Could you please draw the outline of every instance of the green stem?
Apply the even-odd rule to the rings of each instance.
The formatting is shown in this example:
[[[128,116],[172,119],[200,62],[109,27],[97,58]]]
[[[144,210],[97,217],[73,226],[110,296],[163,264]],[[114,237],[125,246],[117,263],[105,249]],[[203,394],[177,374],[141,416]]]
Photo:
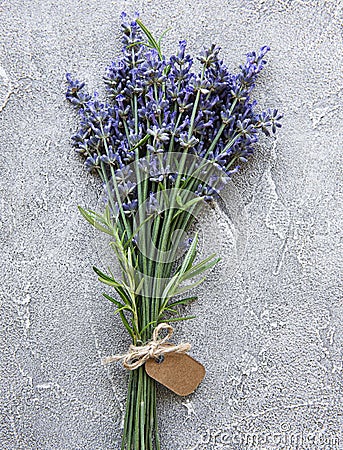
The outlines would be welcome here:
[[[117,181],[115,175],[113,166],[110,163],[111,177],[112,175],[113,184],[116,196],[119,209],[124,226],[129,237],[131,234],[131,228],[128,222],[124,212],[120,195],[118,188]],[[107,156],[109,157],[109,149],[108,147],[106,138],[103,138],[104,145]],[[106,185],[108,190],[108,194],[109,198],[113,198],[110,194],[110,190],[107,181]],[[104,133],[102,122],[100,121],[101,132]],[[113,212],[115,212],[115,208],[114,207]],[[100,165],[103,165],[102,161]]]
[[[126,429],[126,433],[123,434],[122,446],[122,450],[131,449],[132,438],[134,431],[134,423],[135,425],[134,416],[135,416],[134,411],[134,407],[136,404],[137,379],[137,372],[130,372],[131,383],[129,383],[129,388],[130,392],[128,392],[126,408],[127,408],[127,414],[125,420],[124,429]]]
[[[176,193],[180,185],[181,179],[184,174],[184,167],[187,157],[187,149],[185,149],[182,156],[179,168],[178,169],[178,174],[173,191],[173,193],[171,197],[170,206],[167,217],[163,222],[161,233],[161,248],[160,246],[162,252],[166,251],[167,247],[167,243],[170,238],[170,234],[169,229],[172,218],[175,201]],[[197,92],[196,98],[193,107],[190,123],[188,134],[188,140],[192,135],[194,124],[195,118],[197,111],[201,93],[200,88]],[[165,266],[163,261],[158,264],[156,264],[155,275],[157,286],[157,295],[160,295],[159,288],[160,290],[160,278],[163,274]],[[203,66],[200,81],[202,82],[204,78],[205,72],[205,66]]]
[[[147,395],[146,395],[145,416],[146,421],[145,432],[145,439],[147,446],[147,450],[152,450],[151,443],[152,445],[152,440],[150,437],[150,431],[152,427],[151,424],[150,408],[151,400],[151,394],[150,377],[146,377],[146,391]]]
[[[121,449],[124,450],[160,450],[157,422],[156,399],[156,384],[154,380],[149,377],[145,371],[144,365],[130,373],[130,379],[128,389],[123,439]]]
[[[124,422],[123,436],[121,448],[123,450],[125,449],[125,439],[131,432],[129,428],[130,408],[132,395],[133,375],[132,371],[129,376],[128,392],[126,402],[126,408]]]
[[[190,125],[188,133],[188,139],[190,139],[192,135],[193,131],[195,118],[197,111],[198,105],[200,98],[201,93],[200,88],[197,92],[196,98],[194,103],[191,118]],[[200,82],[202,82],[204,78],[205,70],[205,64],[202,69],[201,77]]]

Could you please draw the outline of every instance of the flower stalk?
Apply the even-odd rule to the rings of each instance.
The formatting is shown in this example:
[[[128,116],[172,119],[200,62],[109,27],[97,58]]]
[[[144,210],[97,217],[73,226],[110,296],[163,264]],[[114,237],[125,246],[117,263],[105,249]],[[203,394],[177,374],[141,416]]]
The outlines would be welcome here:
[[[80,128],[72,138],[74,147],[85,160],[86,170],[98,175],[103,186],[105,201],[103,211],[97,212],[79,207],[81,214],[96,229],[112,237],[111,249],[116,255],[121,271],[121,279],[115,279],[110,269],[105,273],[94,267],[98,280],[112,290],[102,295],[112,302],[133,344],[143,345],[150,340],[154,329],[162,322],[176,322],[194,318],[184,314],[184,308],[197,297],[182,297],[202,282],[206,273],[220,260],[214,254],[201,261],[197,260],[197,235],[191,232],[191,225],[205,203],[213,203],[218,199],[226,183],[253,154],[261,131],[269,137],[279,128],[282,115],[276,110],[257,111],[257,102],[249,100],[257,78],[266,63],[264,58],[270,48],[262,47],[259,52],[248,53],[246,63],[240,66],[239,74],[232,75],[219,56],[219,47],[213,45],[198,56],[201,66],[199,73],[193,71],[193,59],[186,51],[186,41],[180,41],[177,52],[168,58],[162,53],[161,39],[156,39],[137,15],[131,19],[123,12],[122,17],[122,56],[110,64],[104,78],[108,93],[106,101],[100,101],[97,93],[90,95],[84,91],[84,84],[67,74],[68,87],[66,97],[79,112]],[[160,445],[156,407],[156,384],[141,367],[130,372],[121,450],[160,450]]]

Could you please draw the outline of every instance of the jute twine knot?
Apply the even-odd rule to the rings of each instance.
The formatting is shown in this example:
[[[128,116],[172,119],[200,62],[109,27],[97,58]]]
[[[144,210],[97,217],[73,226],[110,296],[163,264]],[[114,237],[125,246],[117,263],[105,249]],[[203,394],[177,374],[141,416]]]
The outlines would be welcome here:
[[[150,358],[158,359],[162,355],[169,353],[186,353],[192,346],[188,343],[182,343],[177,345],[166,342],[171,338],[174,330],[172,326],[166,323],[161,323],[154,329],[153,333],[152,340],[143,346],[130,345],[129,350],[126,354],[110,356],[102,359],[102,364],[107,364],[112,362],[121,361],[124,367],[129,370],[135,370],[146,362]],[[167,330],[167,335],[161,339],[159,337],[159,333],[162,329]]]

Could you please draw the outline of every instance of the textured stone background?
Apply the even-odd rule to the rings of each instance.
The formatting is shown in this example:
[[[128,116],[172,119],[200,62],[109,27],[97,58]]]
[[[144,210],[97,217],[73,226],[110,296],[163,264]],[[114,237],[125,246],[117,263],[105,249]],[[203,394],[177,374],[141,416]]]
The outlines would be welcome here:
[[[0,450],[25,449],[78,450],[107,450],[119,448],[127,375],[118,364],[105,368],[99,363],[102,356],[127,349],[128,341],[112,314],[113,306],[100,298],[101,290],[90,267],[102,261],[99,238],[77,212],[76,205],[96,206],[97,187],[71,149],[70,136],[78,122],[64,99],[64,75],[67,70],[86,80],[91,89],[102,89],[101,77],[110,59],[119,53],[119,12],[139,10],[146,24],[157,33],[172,25],[163,45],[169,54],[180,37],[186,38],[193,54],[212,41],[221,44],[224,58],[234,71],[247,52],[264,44],[272,46],[268,65],[256,87],[256,96],[265,107],[277,105],[284,113],[284,126],[276,140],[262,140],[255,157],[234,181],[236,188],[224,201],[236,216],[229,218],[218,210],[204,220],[202,249],[216,248],[225,261],[198,291],[199,301],[190,308],[197,316],[196,322],[178,325],[175,340],[188,339],[193,345],[192,354],[207,366],[207,377],[197,391],[185,400],[160,387],[159,408],[162,448],[166,450],[203,449],[257,450],[306,449],[343,450],[342,421],[342,356],[341,235],[342,81],[342,37],[343,1],[259,0],[166,1],[56,0],[7,0],[0,2],[0,100],[1,273]]]

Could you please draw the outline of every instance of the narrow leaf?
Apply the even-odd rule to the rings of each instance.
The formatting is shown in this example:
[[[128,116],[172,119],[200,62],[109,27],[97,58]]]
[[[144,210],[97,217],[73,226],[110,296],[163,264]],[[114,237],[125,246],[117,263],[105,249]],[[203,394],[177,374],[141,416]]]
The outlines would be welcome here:
[[[140,334],[141,334],[151,325],[155,325],[157,321],[156,320],[151,322],[150,322],[141,330]]]
[[[172,30],[172,27],[171,27],[167,29],[161,34],[161,35],[158,40],[158,44],[160,48],[160,46],[161,42],[165,35],[171,30]]]
[[[102,294],[102,295],[109,300],[115,304],[119,309],[115,311],[120,313],[119,314],[123,323],[124,327],[126,328],[130,335],[133,340],[135,336],[135,335],[126,318],[122,310],[120,310],[124,305],[121,304],[121,303],[114,299],[112,297],[105,293]]]
[[[124,305],[117,300],[112,297],[109,295],[105,293],[102,293],[103,296],[107,299],[113,303],[119,308],[120,308],[126,305]]]
[[[169,304],[168,303],[168,308],[170,307],[174,308],[176,306],[182,305],[186,305],[193,301],[197,300],[198,297],[196,296],[192,297],[185,298],[181,300],[176,301]]]
[[[136,19],[137,24],[138,24],[144,33],[147,37],[149,42],[159,53],[160,55],[160,49],[158,44],[152,34],[146,26],[138,19]]]
[[[196,318],[196,316],[186,316],[184,317],[173,318],[167,319],[162,319],[166,322],[175,322],[189,320]]]
[[[197,265],[190,268],[189,271],[185,272],[181,278],[182,281],[193,278],[201,274],[215,266],[220,260],[222,258],[216,258],[211,261],[210,259],[208,263],[208,257],[207,259],[203,261]]]
[[[127,304],[131,306],[131,297],[128,293],[127,287],[124,288],[121,284],[120,286],[114,286],[114,288],[125,304]]]
[[[148,135],[147,133],[136,145],[129,149],[131,150],[128,151],[132,151],[134,150],[142,145],[147,142],[147,141],[150,137],[149,133]]]
[[[107,228],[106,228],[93,218],[91,214],[87,213],[82,207],[78,206],[78,208],[82,216],[93,226],[100,231],[101,231],[112,236],[113,234],[113,232]]]
[[[129,333],[132,339],[134,340],[135,338],[135,334],[133,330],[130,326],[123,312],[122,311],[119,313],[122,321],[125,327]]]
[[[129,310],[131,309],[127,306],[124,306],[114,311],[114,315],[115,314],[122,312],[124,310]]]
[[[196,287],[202,283],[205,279],[205,277],[203,277],[203,278],[196,282],[189,285],[187,285],[183,287],[181,287],[174,292],[174,295],[178,295],[183,293]]]
[[[169,297],[173,296],[172,291],[173,293],[173,289],[177,284],[179,280],[179,274],[175,274],[170,280],[164,290],[162,294],[162,298],[163,300],[167,300]],[[162,308],[162,310],[165,305],[165,303],[164,303]]]
[[[93,269],[98,276],[100,281],[101,281],[112,286],[116,286],[116,285],[120,286],[120,283],[119,283],[109,276],[100,271],[100,269],[99,269],[94,266],[93,265]]]
[[[167,307],[163,310],[170,313],[175,314],[177,313],[177,310]]]
[[[179,272],[181,276],[190,268],[196,256],[197,250],[198,236],[197,232],[189,248],[182,264]]]

